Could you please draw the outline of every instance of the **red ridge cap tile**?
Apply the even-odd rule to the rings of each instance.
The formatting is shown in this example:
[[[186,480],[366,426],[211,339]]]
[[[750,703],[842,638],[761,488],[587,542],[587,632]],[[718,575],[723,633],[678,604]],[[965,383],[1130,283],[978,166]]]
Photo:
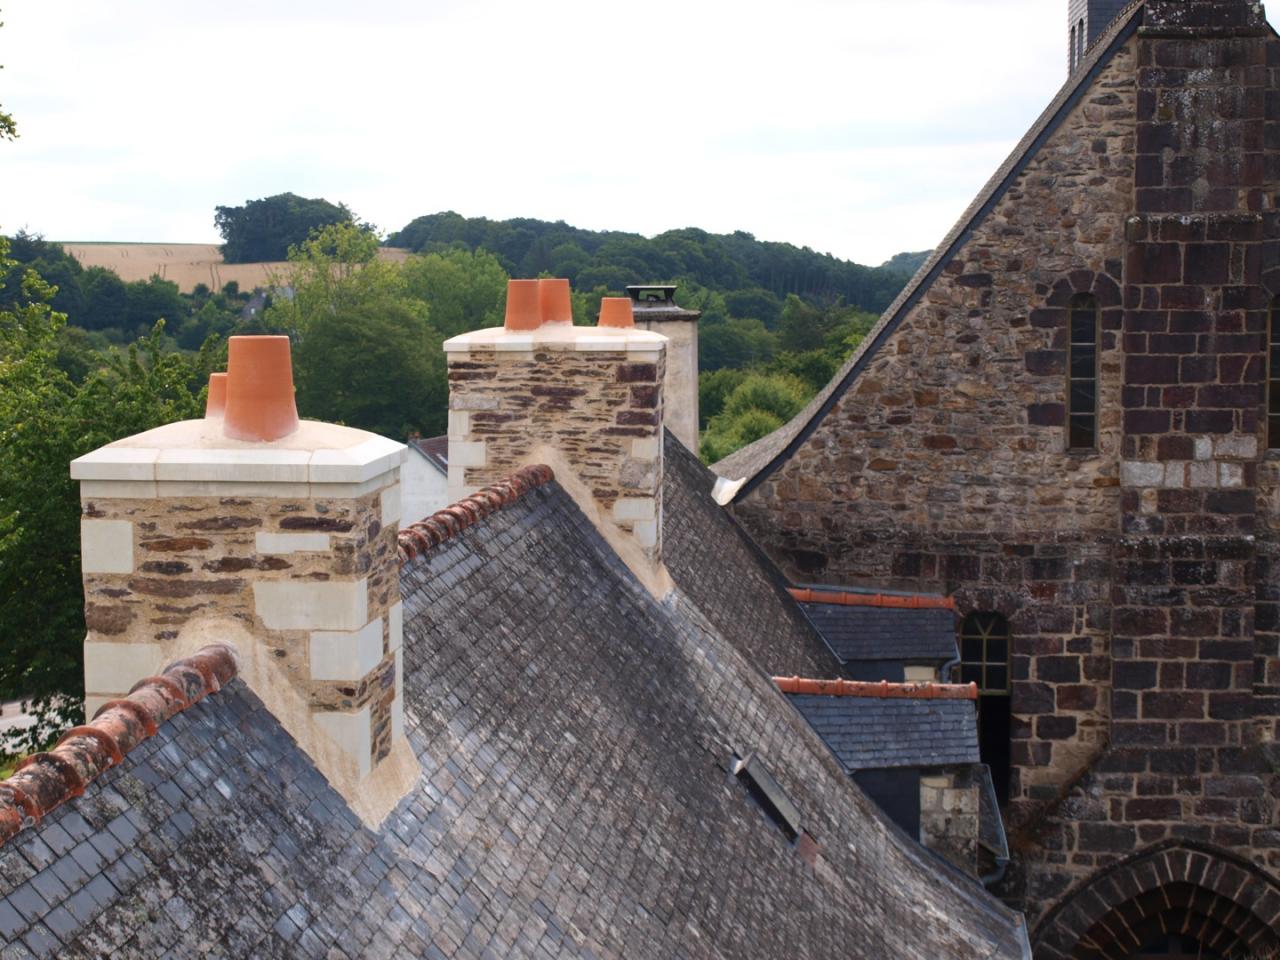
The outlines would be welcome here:
[[[955,610],[955,601],[953,597],[919,594],[904,595],[900,594],[874,594],[840,591],[815,590],[808,588],[789,588],[790,595],[799,603],[819,603],[835,605],[909,609],[946,609]]]
[[[399,561],[401,565],[412,560],[460,533],[468,527],[486,518],[504,506],[514,502],[529,491],[554,480],[553,470],[545,465],[530,465],[520,469],[504,480],[486,487],[399,531],[397,538]]]
[[[38,824],[44,816],[68,800],[83,794],[88,785],[107,769],[121,762],[129,751],[158,730],[159,725],[228,682],[238,672],[232,648],[217,644],[204,647],[191,657],[171,663],[159,676],[147,678],[136,684],[127,697],[104,704],[90,723],[68,729],[50,751],[35,754],[20,763],[12,776],[0,783],[0,846],[23,829]]]
[[[884,681],[855,681],[843,679],[811,679],[794,676],[790,677],[773,677],[774,682],[783,693],[892,699],[953,699],[976,700],[978,696],[977,683],[961,684],[950,684],[926,682],[907,683]]]

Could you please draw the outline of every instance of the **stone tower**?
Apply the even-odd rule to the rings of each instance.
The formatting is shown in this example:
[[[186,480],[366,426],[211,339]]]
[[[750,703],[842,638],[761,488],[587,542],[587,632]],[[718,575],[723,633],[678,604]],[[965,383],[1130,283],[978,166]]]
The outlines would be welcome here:
[[[1083,60],[1083,54],[1126,5],[1128,0],[1068,0],[1069,52],[1069,73],[1073,73]]]

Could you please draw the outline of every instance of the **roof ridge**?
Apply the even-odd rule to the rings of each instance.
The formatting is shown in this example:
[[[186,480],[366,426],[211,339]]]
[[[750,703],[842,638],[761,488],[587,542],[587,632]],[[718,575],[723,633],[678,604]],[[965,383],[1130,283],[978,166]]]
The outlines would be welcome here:
[[[126,698],[111,700],[101,706],[90,723],[68,729],[50,751],[33,754],[22,761],[12,776],[0,782],[0,846],[25,828],[38,825],[43,817],[66,801],[84,794],[86,786],[108,769],[122,762],[125,754],[156,733],[162,724],[229,682],[238,672],[234,650],[226,644],[206,645],[191,656],[171,663],[161,674],[138,680]]]
[[[473,524],[514,502],[529,491],[554,480],[554,473],[548,465],[539,464],[522,467],[502,481],[486,487],[399,531],[397,539],[399,557],[401,565],[443,543]]]
[[[883,699],[924,699],[977,700],[977,684],[954,684],[927,682],[856,681],[841,679],[813,679],[794,676],[772,678],[780,691],[787,694],[799,694],[856,697]]]
[[[954,597],[929,594],[901,594],[865,593],[807,588],[789,588],[789,593],[799,603],[817,603],[847,606],[862,606],[907,609],[943,609],[956,610]]]

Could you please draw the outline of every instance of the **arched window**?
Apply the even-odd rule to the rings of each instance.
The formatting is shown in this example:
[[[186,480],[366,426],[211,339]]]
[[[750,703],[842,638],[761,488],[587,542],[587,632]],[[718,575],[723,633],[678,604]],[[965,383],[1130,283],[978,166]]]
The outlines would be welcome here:
[[[1010,688],[1010,628],[1006,618],[995,612],[974,611],[963,619],[960,632],[961,682],[976,683],[979,691],[978,712],[979,749],[982,761],[990,767],[993,785],[999,802],[1002,806],[1008,801],[1010,789],[1010,745],[1011,723]]]
[[[1076,65],[1076,35],[1077,37],[1076,27],[1073,25],[1070,30],[1069,53],[1069,72],[1074,72]]]
[[[1069,337],[1067,363],[1068,427],[1067,447],[1072,450],[1091,450],[1096,448],[1097,436],[1097,405],[1099,309],[1097,300],[1091,295],[1083,294],[1073,298],[1069,313]]]
[[[1269,315],[1269,349],[1267,383],[1267,447],[1273,449],[1280,448],[1280,297],[1272,300]]]
[[[1084,58],[1085,45],[1085,21],[1082,17],[1077,24],[1076,33],[1076,63],[1077,67],[1081,64]]]

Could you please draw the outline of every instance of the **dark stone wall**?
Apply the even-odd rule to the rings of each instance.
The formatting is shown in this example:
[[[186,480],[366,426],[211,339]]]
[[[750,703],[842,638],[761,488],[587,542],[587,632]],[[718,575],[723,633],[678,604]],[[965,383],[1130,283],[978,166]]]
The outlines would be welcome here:
[[[1280,236],[1273,207],[1280,180],[1280,53],[1258,6],[1234,0],[1150,0],[1141,26],[1055,131],[803,447],[734,509],[787,572],[803,580],[954,593],[960,615],[978,609],[1004,612],[1012,628],[1013,784],[1006,816],[1015,859],[1002,893],[1033,920],[1067,904],[1104,870],[1160,844],[1196,843],[1280,876],[1279,783],[1272,760],[1280,695],[1280,565],[1274,525],[1280,517],[1280,462],[1266,451],[1264,416],[1268,309],[1280,286]],[[1100,307],[1099,422],[1096,450],[1068,451],[1065,433],[1067,307],[1080,292],[1094,295]]]

